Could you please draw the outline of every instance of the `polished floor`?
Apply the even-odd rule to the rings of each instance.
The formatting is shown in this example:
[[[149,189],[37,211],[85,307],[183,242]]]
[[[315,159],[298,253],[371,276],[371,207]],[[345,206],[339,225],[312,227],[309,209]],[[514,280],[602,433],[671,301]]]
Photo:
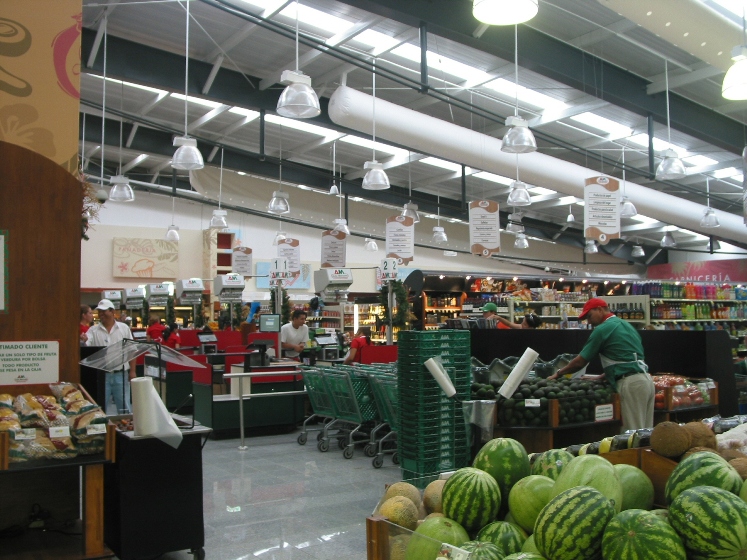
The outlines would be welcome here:
[[[383,468],[375,469],[360,447],[356,447],[354,458],[346,460],[333,440],[329,453],[322,453],[316,449],[316,433],[310,433],[308,443],[302,447],[296,440],[300,430],[289,434],[251,437],[246,440],[248,449],[240,452],[238,439],[209,440],[203,450],[204,511],[206,536],[205,551],[207,560],[259,559],[264,560],[366,560],[365,518],[371,514],[383,493],[385,484],[400,480],[400,469],[392,464],[390,455],[385,456]],[[186,550],[162,555],[163,560],[187,560],[193,558]]]

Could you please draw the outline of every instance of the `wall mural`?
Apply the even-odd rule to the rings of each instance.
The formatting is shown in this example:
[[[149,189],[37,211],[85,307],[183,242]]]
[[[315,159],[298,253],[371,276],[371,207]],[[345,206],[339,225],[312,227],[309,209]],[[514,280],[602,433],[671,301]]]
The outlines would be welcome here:
[[[160,239],[113,238],[113,252],[112,273],[113,277],[138,278],[156,278],[173,279],[177,278],[179,270],[179,260],[178,243],[171,242]]]

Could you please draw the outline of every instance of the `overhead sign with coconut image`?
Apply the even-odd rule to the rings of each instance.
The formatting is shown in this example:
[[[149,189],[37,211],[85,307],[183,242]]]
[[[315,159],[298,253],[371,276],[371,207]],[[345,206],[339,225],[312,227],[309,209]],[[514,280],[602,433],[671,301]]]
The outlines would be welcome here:
[[[620,194],[619,183],[616,179],[605,176],[598,176],[586,179],[584,193],[584,235],[587,240],[594,240],[605,246],[611,239],[620,238]]]

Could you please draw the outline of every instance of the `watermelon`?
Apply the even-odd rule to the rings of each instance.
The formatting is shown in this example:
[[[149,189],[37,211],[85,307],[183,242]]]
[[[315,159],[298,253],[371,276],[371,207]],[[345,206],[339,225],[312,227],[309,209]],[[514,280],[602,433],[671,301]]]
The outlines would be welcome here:
[[[747,502],[747,482],[746,480],[743,484],[739,494],[740,498],[746,502]]]
[[[508,497],[510,514],[515,522],[523,529],[529,533],[533,531],[535,521],[541,510],[550,500],[550,493],[554,484],[551,478],[539,475],[530,475],[517,482],[511,490]]]
[[[503,560],[504,555],[497,546],[489,542],[473,541],[469,541],[463,544],[458,547],[470,553],[469,560]]]
[[[579,486],[588,486],[596,489],[604,495],[611,501],[616,513],[621,511],[623,495],[622,486],[613,465],[606,459],[598,455],[584,455],[573,458],[560,473],[550,493],[550,497],[552,498],[569,489]]]
[[[465,467],[456,471],[445,483],[442,493],[442,508],[445,516],[456,521],[469,532],[474,532],[497,518],[501,503],[501,491],[495,479],[487,473],[481,470],[469,467]]]
[[[433,560],[438,554],[441,549],[442,543],[450,544],[458,547],[469,540],[468,534],[457,522],[445,517],[434,517],[423,522],[412,535],[408,543],[404,560]]]
[[[674,469],[668,478],[665,488],[665,497],[667,505],[671,504],[682,491],[698,486],[711,486],[723,489],[734,494],[739,495],[743,482],[737,470],[724,459],[712,452],[696,452],[683,459]]]
[[[648,476],[640,469],[634,466],[625,464],[618,464],[613,466],[621,482],[623,491],[622,510],[635,509],[649,510],[652,508],[654,499],[654,485]]]
[[[523,545],[521,551],[524,552],[531,552],[539,554],[539,551],[535,543],[534,534],[531,534],[527,539]]]
[[[506,555],[521,551],[523,544],[527,538],[526,533],[521,529],[515,525],[504,521],[496,521],[482,528],[477,535],[476,540],[485,542],[489,542],[497,546],[503,555]]]
[[[575,457],[564,449],[552,449],[542,453],[533,463],[531,469],[531,474],[536,475],[542,475],[550,478],[556,480],[562,469]]]
[[[711,486],[699,486],[682,491],[673,501],[669,509],[669,519],[672,526],[682,539],[690,557],[694,560],[738,559],[747,557],[747,504],[729,491]]]
[[[497,481],[502,495],[507,503],[510,490],[516,482],[530,474],[528,454],[522,444],[512,438],[495,438],[484,445],[477,454],[473,462],[473,467],[487,472]]]
[[[607,524],[615,515],[615,508],[607,497],[593,487],[581,486],[566,490],[554,497],[540,513],[537,519],[534,530],[535,543],[541,554],[550,560],[576,560],[596,558],[600,556],[604,530]],[[586,457],[600,458],[592,455]]]
[[[526,552],[522,552],[514,554],[507,556],[502,560],[545,560],[545,558],[538,553]]]
[[[654,550],[656,560],[686,560],[687,556],[684,546],[679,536],[666,521],[656,514],[640,509],[628,509],[615,516],[607,525],[604,531],[602,542],[602,552],[604,560],[646,560],[651,558]]]

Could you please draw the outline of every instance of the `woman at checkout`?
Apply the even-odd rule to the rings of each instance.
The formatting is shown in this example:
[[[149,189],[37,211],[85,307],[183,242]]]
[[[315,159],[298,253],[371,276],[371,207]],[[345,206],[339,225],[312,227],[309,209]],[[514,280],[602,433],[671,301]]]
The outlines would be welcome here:
[[[360,327],[353,339],[350,345],[349,351],[343,362],[346,366],[353,363],[360,363],[361,357],[360,349],[365,346],[371,346],[371,342],[370,337],[371,331],[370,327]]]

